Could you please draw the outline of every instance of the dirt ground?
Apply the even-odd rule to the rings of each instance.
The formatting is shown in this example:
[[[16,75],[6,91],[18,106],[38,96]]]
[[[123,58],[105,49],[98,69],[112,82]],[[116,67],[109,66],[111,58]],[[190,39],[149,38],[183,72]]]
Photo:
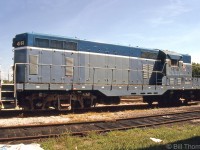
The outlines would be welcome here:
[[[123,111],[115,112],[90,112],[82,114],[69,114],[65,115],[42,117],[44,116],[38,117],[22,117],[6,118],[0,119],[0,125],[1,127],[6,126],[10,126],[29,125],[36,125],[54,123],[66,123],[91,121],[106,120],[114,120],[123,118],[127,118],[143,116],[163,114],[163,115],[167,113],[180,112],[182,111],[195,109],[196,111],[199,107],[200,110],[200,104],[196,104],[198,105],[187,106],[175,107],[167,108],[163,108],[143,109],[139,109]]]

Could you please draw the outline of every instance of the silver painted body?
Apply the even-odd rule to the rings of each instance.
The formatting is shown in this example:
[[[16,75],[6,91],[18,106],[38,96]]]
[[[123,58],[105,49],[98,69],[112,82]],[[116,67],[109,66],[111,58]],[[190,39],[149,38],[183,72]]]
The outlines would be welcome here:
[[[15,81],[16,85],[16,90],[22,91],[27,90],[35,90],[70,91],[88,91],[95,90],[99,91],[107,96],[141,95],[162,95],[168,90],[178,89],[182,90],[189,89],[198,89],[200,84],[196,79],[192,79],[191,64],[185,64],[180,62],[181,65],[174,67],[168,61],[164,64],[159,60],[148,59],[131,57],[115,55],[95,53],[66,50],[62,50],[31,47],[22,47],[14,49],[15,53],[16,77]]]

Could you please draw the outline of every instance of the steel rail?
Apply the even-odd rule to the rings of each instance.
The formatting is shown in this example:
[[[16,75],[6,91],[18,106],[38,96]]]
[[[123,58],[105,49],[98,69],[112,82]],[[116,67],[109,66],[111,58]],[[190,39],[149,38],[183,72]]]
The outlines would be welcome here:
[[[92,131],[100,133],[103,132],[108,132],[116,130],[126,130],[134,128],[148,127],[169,124],[187,121],[195,119],[200,119],[200,110],[196,110],[198,111],[188,111],[176,113],[171,113],[159,115],[155,115],[139,117],[122,119],[111,120],[97,121],[89,122],[67,123],[46,124],[40,125],[34,125],[18,126],[0,127],[0,142],[11,141],[23,140],[27,140],[43,138],[54,137],[67,134],[74,135],[82,135],[80,136],[86,135]]]

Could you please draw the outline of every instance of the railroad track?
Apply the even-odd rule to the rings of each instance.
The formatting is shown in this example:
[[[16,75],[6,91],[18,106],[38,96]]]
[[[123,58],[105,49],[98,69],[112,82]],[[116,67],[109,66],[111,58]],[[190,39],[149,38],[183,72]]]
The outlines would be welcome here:
[[[90,122],[85,122],[64,124],[56,124],[36,125],[16,126],[4,127],[0,127],[0,142],[14,141],[21,140],[30,140],[58,136],[63,134],[80,135],[86,135],[90,132],[92,131],[99,132],[107,132],[117,130],[125,130],[135,128],[147,127],[168,124],[196,119],[200,119],[200,110],[195,110],[193,111],[189,111],[177,113],[172,113],[161,115],[157,115],[141,117],[113,120],[100,121]]]
[[[112,105],[108,105],[100,106],[89,108],[82,109],[68,110],[47,110],[37,110],[33,111],[29,110],[1,110],[0,113],[0,118],[5,118],[22,117],[30,117],[47,116],[58,116],[62,114],[69,114],[73,113],[77,114],[91,112],[113,112],[129,110],[136,110],[149,109],[153,108],[158,107],[157,104],[153,104],[152,107],[149,107],[148,104],[142,103],[137,104],[133,103],[134,104]],[[188,109],[190,109],[189,106],[196,105],[200,104],[197,102],[192,102],[188,104]],[[191,110],[193,109],[192,107]],[[180,106],[182,106],[181,104]]]
[[[142,103],[138,105],[134,104],[124,105],[110,105],[100,106],[89,108],[82,109],[66,110],[37,110],[33,111],[29,110],[1,110],[0,113],[0,118],[4,118],[21,117],[29,117],[46,116],[57,116],[61,114],[73,114],[71,113],[80,114],[90,112],[113,112],[129,110],[134,110],[139,109],[137,110],[145,109],[149,109],[150,107],[146,104]],[[158,106],[154,104],[154,105],[150,108],[154,107]],[[189,106],[191,106],[190,104]]]
[[[47,116],[58,116],[62,114],[73,114],[71,113],[80,114],[90,112],[113,112],[129,110],[142,109],[149,109],[148,105],[147,104],[143,104],[139,105],[132,104],[130,105],[120,105],[100,106],[89,108],[82,109],[66,110],[37,110],[33,111],[27,110],[6,110],[0,111],[0,118],[5,118],[22,117],[30,117]],[[156,107],[156,105],[152,105],[155,107]]]

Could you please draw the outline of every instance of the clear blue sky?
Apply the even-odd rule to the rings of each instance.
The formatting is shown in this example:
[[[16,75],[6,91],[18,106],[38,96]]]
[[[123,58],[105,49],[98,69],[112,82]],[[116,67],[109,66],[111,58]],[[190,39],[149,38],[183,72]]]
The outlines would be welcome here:
[[[27,32],[32,32],[43,33],[73,37],[77,37],[83,39],[119,44],[136,46],[150,48],[168,49],[180,53],[191,54],[194,62],[200,62],[200,0],[0,0],[0,62],[4,75],[8,72],[8,68],[12,63],[13,52],[12,51],[12,38],[17,34]]]

